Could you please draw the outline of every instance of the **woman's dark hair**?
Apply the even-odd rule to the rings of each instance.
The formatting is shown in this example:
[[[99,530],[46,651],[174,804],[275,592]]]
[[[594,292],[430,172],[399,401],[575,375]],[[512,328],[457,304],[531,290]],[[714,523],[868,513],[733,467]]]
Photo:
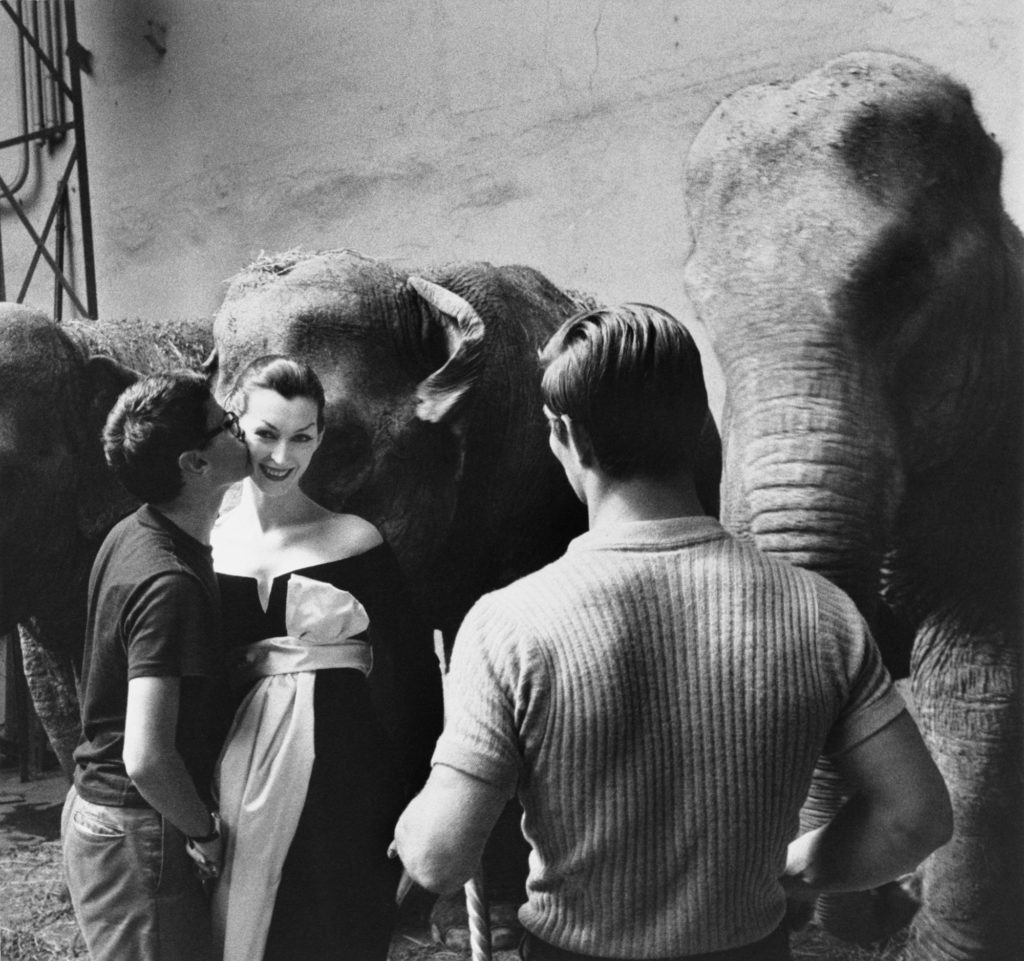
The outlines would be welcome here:
[[[313,400],[317,407],[317,432],[324,430],[325,393],[318,375],[308,364],[286,356],[274,354],[262,356],[252,361],[243,368],[235,379],[225,401],[225,406],[239,414],[245,414],[248,394],[255,389],[271,389],[287,399],[299,397]]]
[[[566,320],[539,355],[543,369],[542,392],[545,404],[555,415],[566,415],[588,431],[599,466],[611,476],[621,478],[637,475],[663,475],[694,465],[698,440],[707,415],[707,399],[699,350],[685,326],[662,309],[645,304],[631,303],[590,310]]]
[[[206,379],[195,372],[179,371],[154,374],[141,379],[126,389],[118,398],[106,421],[102,436],[105,458],[123,486],[136,497],[148,503],[161,504],[173,500],[181,491],[184,483],[178,463],[179,456],[186,451],[204,449],[208,436],[208,405],[211,395]]]

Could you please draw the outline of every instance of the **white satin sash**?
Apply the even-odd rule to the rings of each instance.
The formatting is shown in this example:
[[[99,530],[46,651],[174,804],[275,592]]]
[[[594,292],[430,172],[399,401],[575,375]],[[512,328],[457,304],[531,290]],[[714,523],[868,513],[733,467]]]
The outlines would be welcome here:
[[[216,777],[220,812],[226,836],[224,869],[212,897],[214,937],[225,961],[253,961],[262,957],[283,865],[303,808],[314,759],[314,720],[313,695],[316,669],[351,667],[369,675],[373,663],[369,643],[354,638],[369,626],[368,614],[355,597],[328,584],[292,574],[289,580],[286,604],[286,636],[265,639],[240,650],[242,655],[232,670],[232,681],[240,684],[259,678],[239,707],[219,761]]]

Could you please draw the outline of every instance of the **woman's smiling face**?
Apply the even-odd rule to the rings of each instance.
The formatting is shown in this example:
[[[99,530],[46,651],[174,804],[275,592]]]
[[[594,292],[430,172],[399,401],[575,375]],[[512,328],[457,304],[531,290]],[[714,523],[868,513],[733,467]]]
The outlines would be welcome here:
[[[299,396],[288,399],[270,388],[255,388],[246,394],[246,408],[239,418],[250,454],[252,468],[250,476],[255,485],[267,496],[279,496],[293,489],[306,470],[322,439],[322,434],[317,429],[318,404],[311,398]]]

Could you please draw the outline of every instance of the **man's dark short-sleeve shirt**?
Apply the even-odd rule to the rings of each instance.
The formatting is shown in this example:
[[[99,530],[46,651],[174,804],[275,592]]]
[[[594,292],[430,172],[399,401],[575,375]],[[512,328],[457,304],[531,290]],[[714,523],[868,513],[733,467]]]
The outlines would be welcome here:
[[[228,721],[224,714],[229,701],[223,677],[219,596],[209,546],[199,543],[147,504],[117,524],[106,538],[94,563],[90,579],[82,683],[83,740],[75,751],[75,785],[82,797],[94,803],[123,806],[147,805],[125,772],[123,756],[128,680],[144,676],[181,678],[177,747],[201,795],[207,796],[215,762]]]

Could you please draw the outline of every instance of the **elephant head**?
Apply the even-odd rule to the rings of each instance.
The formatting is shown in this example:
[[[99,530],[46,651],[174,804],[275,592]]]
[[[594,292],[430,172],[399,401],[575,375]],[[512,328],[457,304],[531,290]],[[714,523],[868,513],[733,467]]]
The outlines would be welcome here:
[[[104,466],[98,438],[104,419],[119,392],[135,377],[109,357],[89,357],[78,343],[43,315],[17,304],[0,304],[0,490],[0,631],[7,632],[19,624],[42,644],[25,644],[25,668],[34,702],[62,762],[66,765],[78,735],[77,703],[73,701],[76,668],[80,660],[84,623],[85,584],[92,555],[104,530],[129,508],[127,497]],[[84,603],[68,605],[69,596]]]
[[[901,663],[893,640],[913,638],[913,693],[922,729],[952,791],[957,824],[955,839],[927,862],[915,950],[928,959],[1008,957],[1024,942],[1020,904],[1021,744],[1018,668],[1021,633],[1021,331],[1024,312],[1021,236],[1001,208],[999,149],[979,123],[965,88],[917,61],[886,54],[851,54],[790,85],[772,84],[742,90],[719,105],[690,148],[685,190],[694,239],[684,274],[689,295],[710,333],[725,376],[723,515],[726,525],[773,553],[823,573],[848,591],[871,621],[891,665]]]
[[[225,395],[241,366],[263,353],[286,353],[309,362],[322,378],[327,398],[325,439],[304,483],[309,494],[328,507],[360,513],[379,526],[397,551],[423,614],[450,639],[467,608],[480,595],[556,557],[585,519],[546,444],[546,428],[540,405],[537,351],[557,325],[576,310],[576,302],[531,268],[468,263],[423,271],[418,275],[442,287],[456,306],[439,308],[420,295],[417,279],[389,264],[344,250],[260,260],[235,278],[214,322],[215,353],[210,363],[219,397]]]
[[[66,772],[71,772],[71,753],[80,735],[76,683],[84,634],[87,580],[92,561],[106,531],[137,504],[120,486],[105,464],[100,441],[102,426],[119,393],[138,378],[136,371],[183,365],[190,355],[209,349],[210,337],[205,325],[132,323],[118,324],[71,322],[59,327],[39,311],[4,302],[0,306],[0,522],[0,633],[20,627],[26,676],[36,711]]]

